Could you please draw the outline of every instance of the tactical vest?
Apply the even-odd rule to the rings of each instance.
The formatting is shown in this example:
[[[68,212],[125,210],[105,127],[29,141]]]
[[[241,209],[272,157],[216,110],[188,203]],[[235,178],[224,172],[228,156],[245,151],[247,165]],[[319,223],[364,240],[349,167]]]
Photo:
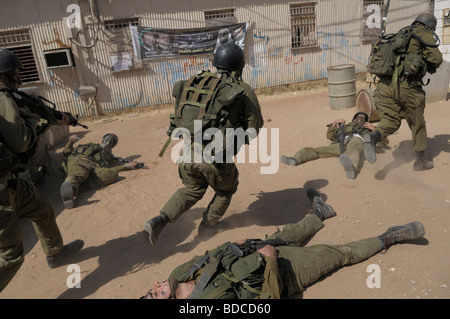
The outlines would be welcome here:
[[[202,132],[211,127],[222,128],[225,124],[229,110],[244,93],[244,88],[239,84],[239,80],[235,77],[234,72],[230,77],[225,73],[213,73],[209,71],[204,71],[199,74],[191,77],[189,80],[176,82],[174,85],[172,95],[176,98],[175,107],[175,113],[171,115],[171,128],[183,128],[188,130],[192,137],[196,132],[194,130],[194,121],[197,120],[201,122]]]
[[[38,134],[36,139],[31,147],[27,151],[20,153],[15,153],[8,148],[5,144],[4,141],[0,140],[0,179],[6,178],[10,172],[15,174],[23,172],[28,169],[38,171],[42,168],[32,166],[28,164],[30,160],[33,156],[36,150],[37,146],[37,139],[46,131],[44,130],[37,132]],[[17,104],[17,100],[14,95],[12,90],[3,87],[0,91],[9,94],[15,101]]]
[[[261,288],[264,281],[265,262],[259,253],[254,253],[244,257],[237,257],[227,250],[227,243],[210,252],[202,256],[195,257],[191,261],[179,266],[171,273],[170,277],[174,277],[181,282],[194,278],[197,271],[201,273],[200,278],[197,282],[197,286],[202,281],[205,275],[210,277],[206,285],[195,297],[195,299],[251,299],[262,295]],[[212,257],[220,255],[219,263],[212,268],[207,267],[212,261]]]
[[[102,167],[109,167],[114,164],[114,158],[110,152],[106,152],[99,144],[93,143],[89,143],[87,144],[79,145],[78,147],[74,148],[70,154],[74,156],[81,155],[86,157],[98,164]]]

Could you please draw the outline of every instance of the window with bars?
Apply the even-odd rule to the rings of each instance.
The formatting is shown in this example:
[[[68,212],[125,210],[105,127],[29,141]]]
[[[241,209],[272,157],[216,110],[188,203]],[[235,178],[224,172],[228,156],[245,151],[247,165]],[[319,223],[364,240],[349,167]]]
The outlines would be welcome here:
[[[291,27],[292,43],[292,48],[296,48],[313,47],[317,46],[316,21],[316,2],[305,2],[307,3],[295,4],[290,4]]]
[[[364,6],[368,7],[367,6],[372,4],[376,4],[382,6],[380,5],[385,5],[384,0],[363,0],[363,6]]]
[[[19,58],[24,68],[20,76],[23,83],[28,83],[35,82],[40,80],[40,78],[33,51],[30,33],[29,30],[18,30],[16,31],[0,32],[0,47],[7,49],[16,54]]]
[[[122,19],[112,20],[108,20],[104,22],[105,28],[107,30],[121,30],[130,26],[139,26],[139,18],[132,18],[130,19]]]
[[[235,16],[235,9],[224,9],[220,10],[204,11],[205,23],[205,27],[223,25],[236,24],[237,20]]]

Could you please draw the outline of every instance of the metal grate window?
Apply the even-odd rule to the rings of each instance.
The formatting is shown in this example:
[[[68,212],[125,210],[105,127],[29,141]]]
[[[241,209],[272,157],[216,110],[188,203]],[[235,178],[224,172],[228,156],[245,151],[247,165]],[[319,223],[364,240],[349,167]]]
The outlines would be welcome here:
[[[372,4],[380,5],[380,6],[385,4],[384,1],[385,0],[363,0],[363,6],[373,5]]]
[[[122,19],[105,21],[104,23],[107,30],[114,30],[126,28],[130,26],[139,26],[139,18],[133,18],[129,19]]]
[[[36,61],[34,56],[33,51],[29,30],[20,30],[16,31],[0,32],[0,47],[7,49],[16,54],[19,58],[24,68],[20,75],[22,82],[25,83],[35,82],[40,80],[39,73],[37,68]]]
[[[292,42],[292,48],[308,47],[317,46],[316,23],[316,2],[307,2],[309,3],[294,4],[290,5],[291,24]]]
[[[205,23],[207,27],[212,26],[224,25],[237,23],[237,20],[235,16],[235,9],[221,9],[223,10],[205,11],[204,10]]]
[[[206,11],[204,12],[205,16],[205,20],[218,19],[226,18],[235,17],[234,13],[234,9],[223,9],[225,10]]]

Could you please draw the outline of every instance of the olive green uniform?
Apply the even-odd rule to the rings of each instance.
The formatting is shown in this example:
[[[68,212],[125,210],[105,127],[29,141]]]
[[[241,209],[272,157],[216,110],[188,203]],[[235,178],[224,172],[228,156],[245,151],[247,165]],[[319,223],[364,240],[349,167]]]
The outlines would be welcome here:
[[[78,192],[80,185],[84,182],[91,176],[94,181],[100,186],[105,186],[115,182],[118,178],[118,173],[126,169],[133,169],[134,167],[130,165],[121,163],[118,159],[114,157],[110,150],[104,148],[99,144],[91,143],[80,145],[75,148],[73,146],[73,142],[69,141],[66,145],[63,151],[63,154],[68,160],[63,162],[62,165],[67,175],[65,181],[68,181],[72,184],[75,194]]]
[[[421,52],[424,62],[417,74],[406,77],[401,74],[397,81],[390,76],[381,76],[376,88],[374,100],[377,110],[381,117],[381,119],[375,130],[381,133],[382,139],[396,132],[399,128],[401,124],[402,118],[405,118],[412,133],[413,149],[416,152],[423,152],[427,147],[427,133],[426,124],[424,116],[425,104],[425,92],[422,88],[422,78],[427,72],[434,73],[443,61],[442,54],[437,47],[433,47],[422,45],[418,39],[412,37],[408,48],[408,52]],[[426,43],[434,44],[435,40],[431,32],[422,25],[418,24],[413,27],[413,31]]]
[[[341,153],[340,151],[339,134],[339,128],[337,125],[334,129],[330,123],[327,130],[326,137],[333,142],[332,144],[315,148],[307,147],[301,149],[293,156],[297,161],[299,165],[306,162],[315,160],[320,158],[339,157]],[[360,159],[364,149],[364,143],[362,139],[365,133],[370,133],[370,130],[354,122],[349,123],[344,125],[344,130],[346,138],[344,143],[345,147],[343,154],[346,154],[351,160],[354,168],[358,169],[361,163]]]
[[[4,289],[17,272],[24,261],[24,255],[21,230],[18,220],[22,218],[30,220],[40,241],[45,254],[49,256],[56,255],[63,247],[63,240],[55,220],[54,208],[50,202],[40,193],[38,189],[28,182],[19,178],[15,172],[10,172],[0,179],[0,292]],[[5,144],[13,154],[23,153],[30,149],[36,141],[36,126],[40,119],[30,115],[21,117],[17,105],[9,93],[0,92],[0,142]],[[0,88],[6,88],[4,85],[0,84]]]
[[[203,214],[203,221],[208,225],[215,225],[225,213],[231,201],[232,196],[237,190],[239,179],[239,173],[235,163],[203,163],[178,163],[179,176],[185,186],[177,190],[161,210],[160,213],[165,214],[169,218],[170,222],[175,222],[182,214],[188,210],[203,197],[209,186],[213,189],[215,193],[207,208]],[[228,117],[231,122],[243,122],[243,129],[255,128],[257,134],[263,125],[263,121],[259,103],[256,95],[251,87],[247,84],[241,81],[240,84],[245,90],[243,99],[238,101],[241,104],[233,106]]]
[[[264,298],[283,299],[296,297],[325,275],[343,266],[354,264],[369,258],[382,250],[383,242],[377,237],[360,240],[343,245],[315,245],[308,247],[301,247],[301,243],[321,229],[323,225],[322,221],[314,214],[309,214],[298,223],[286,225],[283,230],[272,235],[268,239],[280,238],[293,243],[288,246],[277,246],[278,258],[264,256],[258,252],[252,253],[244,257],[236,257],[227,250],[227,244],[222,245],[210,251],[208,260],[199,267],[193,266],[205,256],[197,256],[190,261],[177,267],[170,275],[182,283],[193,280],[197,285],[205,272],[210,273],[208,266],[218,251],[223,253],[219,264],[210,280],[202,292],[198,295],[197,299],[237,299]]]

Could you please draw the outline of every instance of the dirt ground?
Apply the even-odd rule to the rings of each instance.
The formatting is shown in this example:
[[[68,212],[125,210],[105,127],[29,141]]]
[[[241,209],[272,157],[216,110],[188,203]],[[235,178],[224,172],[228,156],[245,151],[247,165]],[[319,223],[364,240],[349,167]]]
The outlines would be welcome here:
[[[62,267],[52,270],[48,268],[43,252],[29,221],[21,221],[26,258],[19,272],[0,295],[1,299],[54,299],[58,298],[91,299],[136,299],[143,295],[156,280],[164,280],[176,266],[224,242],[250,238],[261,238],[288,223],[298,222],[309,211],[310,205],[305,192],[308,187],[316,188],[338,213],[336,217],[326,220],[325,225],[307,244],[341,244],[382,234],[388,227],[421,220],[427,232],[423,239],[398,245],[359,264],[339,269],[303,292],[303,299],[348,299],[446,299],[450,297],[450,256],[448,249],[450,226],[450,143],[450,100],[427,105],[425,114],[429,139],[428,157],[434,161],[434,170],[416,173],[412,168],[414,157],[409,129],[405,121],[398,132],[390,137],[390,148],[378,153],[376,164],[365,163],[355,180],[348,180],[337,158],[322,159],[294,167],[276,163],[282,154],[291,155],[304,146],[320,146],[328,143],[325,137],[326,124],[338,118],[351,119],[356,109],[331,110],[327,87],[316,89],[259,97],[269,137],[279,135],[279,149],[270,154],[275,174],[261,174],[261,168],[270,166],[261,156],[256,163],[239,163],[240,185],[224,218],[224,230],[206,240],[198,240],[197,230],[202,214],[213,194],[209,189],[202,200],[176,222],[165,227],[155,248],[151,248],[143,239],[142,231],[145,221],[159,214],[159,210],[181,184],[176,167],[170,157],[170,150],[177,143],[173,141],[162,159],[158,155],[165,141],[170,108],[128,114],[90,123],[88,130],[70,127],[70,134],[78,133],[82,143],[99,142],[105,133],[114,132],[119,136],[119,143],[114,150],[114,155],[145,162],[150,169],[121,172],[119,181],[107,187],[96,189],[84,189],[75,200],[75,208],[65,210],[58,192],[65,176],[60,167],[64,142],[53,150],[50,175],[38,186],[54,204],[57,221],[66,242],[79,238],[85,240],[85,248],[72,260],[81,270],[81,287],[68,289],[67,281],[73,270]],[[378,265],[380,273],[380,288],[368,288],[367,280]],[[363,82],[359,82],[358,89],[369,87]]]

